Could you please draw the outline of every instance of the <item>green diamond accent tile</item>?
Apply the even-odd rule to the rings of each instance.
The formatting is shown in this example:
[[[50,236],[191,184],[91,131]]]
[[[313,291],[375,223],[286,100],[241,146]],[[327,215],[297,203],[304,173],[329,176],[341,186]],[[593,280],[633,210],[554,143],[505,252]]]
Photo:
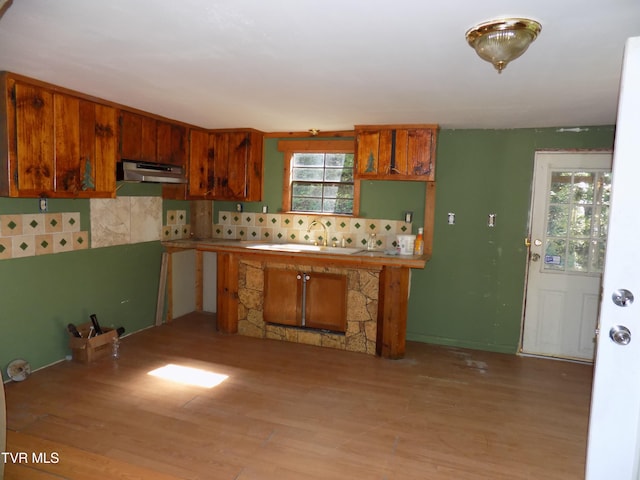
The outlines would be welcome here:
[[[58,223],[56,219],[54,217],[52,220],[51,218],[50,225],[53,227],[55,227]]]
[[[407,231],[407,228],[404,224],[401,228],[402,231],[405,232]]]
[[[298,223],[301,227],[302,226],[304,222],[301,218],[300,220],[299,218]]]
[[[361,228],[361,224],[358,222],[354,224],[355,228],[357,229]]]
[[[384,226],[384,229],[388,231],[391,230],[392,227],[388,224]]]
[[[254,238],[257,236],[257,232],[254,231],[249,234]]]
[[[347,238],[349,239],[346,239],[346,243],[350,245],[353,242],[351,238]]]
[[[0,253],[3,253],[6,249],[4,245],[0,244]]]
[[[239,234],[240,236],[241,237],[245,235],[245,231],[244,230],[240,230]]]
[[[330,221],[326,221],[325,224],[327,228],[330,228],[332,226],[332,222]]]
[[[182,232],[183,234],[187,234],[188,233],[188,229],[187,228],[183,228]]]
[[[246,219],[247,223],[250,223],[252,220],[253,219],[249,216],[247,216]]]
[[[223,215],[222,218],[223,221],[226,221],[228,217],[225,215]]]
[[[288,224],[291,223],[290,218],[289,220],[288,218],[284,220],[284,222],[286,225],[290,225]]]
[[[262,217],[259,217],[258,220],[261,224],[262,223],[266,220]]]
[[[42,241],[41,244],[40,244],[42,248],[46,249],[48,246],[49,245],[47,241]]]
[[[291,240],[295,240],[296,236],[295,234],[291,234],[290,237]]]
[[[28,248],[28,244],[27,244],[24,242],[20,244],[19,247],[21,249],[24,251],[25,250]]]
[[[232,234],[232,230],[230,229],[227,230],[227,235],[231,235]]]
[[[370,224],[369,227],[371,230],[375,230],[375,224]]]
[[[179,220],[183,220],[184,219],[184,215],[182,214],[179,215]]]
[[[17,225],[15,222],[11,221],[6,225],[12,230],[14,229],[18,226]]]
[[[60,245],[64,247],[68,242],[67,243],[66,239],[63,238],[59,243],[60,243]]]
[[[339,224],[339,225],[341,228],[345,228],[346,227],[346,223],[344,221]]]
[[[238,216],[234,216],[233,219],[235,222],[239,221],[239,217]]]
[[[76,222],[74,218],[70,218],[68,223],[72,225],[74,225]]]
[[[307,241],[311,240],[310,239],[310,237],[307,233],[303,238]]]
[[[38,223],[35,219],[31,221],[29,225],[33,228],[35,229],[38,225]]]
[[[368,240],[362,239],[360,243],[364,246],[368,245],[367,244],[367,241]]]
[[[169,236],[170,234],[169,230],[167,230],[164,232],[165,236]]]
[[[78,237],[77,239],[77,243],[79,244],[83,244],[84,242],[83,238],[82,237]]]
[[[215,230],[216,234],[221,234],[222,232],[223,231],[219,228],[218,228]]]
[[[265,238],[269,238],[270,236],[269,232],[265,232],[264,235]]]
[[[278,233],[277,236],[280,240],[281,239],[283,235],[281,234],[283,233]]]
[[[176,235],[180,233],[180,230],[176,228],[174,231],[175,236]]]
[[[276,218],[272,218],[271,221],[274,225],[277,221]]]

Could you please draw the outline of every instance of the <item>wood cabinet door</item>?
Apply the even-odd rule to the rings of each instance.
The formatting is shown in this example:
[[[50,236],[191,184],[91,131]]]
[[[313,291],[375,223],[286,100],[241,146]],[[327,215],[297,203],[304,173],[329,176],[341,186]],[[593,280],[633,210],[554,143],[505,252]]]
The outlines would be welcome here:
[[[191,129],[189,135],[190,135],[189,150],[189,189],[188,194],[190,198],[200,199],[213,198],[215,186],[214,167],[214,136],[205,130]]]
[[[247,187],[247,173],[248,161],[251,148],[250,136],[247,132],[230,133],[224,134],[227,138],[227,161],[221,163],[226,163],[226,168],[218,172],[221,174],[226,174],[226,182],[225,197],[228,199],[246,199]]]
[[[433,130],[429,129],[415,128],[417,129],[401,129],[396,131],[396,153],[394,163],[390,172],[399,176],[405,176],[410,179],[414,179],[418,178],[426,181],[433,181],[435,177],[435,153],[433,149]]]
[[[387,173],[390,165],[392,152],[392,141],[391,130],[365,130],[356,132],[356,176],[360,178],[376,178]]]
[[[115,169],[117,158],[117,109],[62,94],[54,94],[55,156],[55,196],[60,197],[70,196],[91,197],[113,197],[115,193]]]
[[[155,162],[157,159],[157,127],[155,119],[141,115],[126,111],[121,111],[120,149],[121,157],[124,159]]]
[[[309,273],[306,285],[305,310],[305,326],[318,329],[323,329],[340,332],[346,332],[347,300],[347,275],[320,273]]]
[[[302,291],[302,279],[298,277],[298,272],[293,270],[288,270],[276,268],[265,268],[264,289],[263,316],[264,322],[295,326],[299,326],[301,319]]]
[[[17,196],[31,196],[50,195],[54,190],[54,113],[53,94],[49,91],[40,87],[19,83],[15,83],[14,88],[15,120],[15,170],[17,177]]]
[[[157,161],[161,163],[165,163],[186,168],[187,152],[187,128],[181,125],[167,122],[157,121]]]

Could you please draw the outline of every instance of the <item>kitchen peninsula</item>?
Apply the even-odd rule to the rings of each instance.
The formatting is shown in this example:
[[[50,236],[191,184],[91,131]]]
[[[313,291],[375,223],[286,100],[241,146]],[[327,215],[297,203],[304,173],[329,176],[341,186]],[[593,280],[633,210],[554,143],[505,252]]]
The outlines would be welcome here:
[[[196,289],[202,289],[202,255],[206,252],[215,252],[217,256],[217,323],[219,331],[229,334],[238,334],[298,342],[362,352],[395,359],[404,357],[407,314],[411,268],[423,269],[430,256],[409,256],[389,255],[381,251],[359,251],[347,254],[341,253],[339,247],[328,251],[283,251],[277,249],[277,245],[251,241],[209,239],[164,241],[163,245],[168,254],[188,250],[196,250]],[[287,319],[312,308],[321,310],[339,307],[344,303],[344,319],[343,326],[319,324],[315,329],[290,323]],[[312,281],[304,300],[294,298],[301,289],[300,284],[305,278]],[[328,314],[319,316],[340,323],[339,315],[333,310]],[[196,296],[196,309],[202,310],[202,293]],[[273,315],[283,315],[283,320],[273,319]],[[265,245],[275,245],[275,248],[264,249]]]

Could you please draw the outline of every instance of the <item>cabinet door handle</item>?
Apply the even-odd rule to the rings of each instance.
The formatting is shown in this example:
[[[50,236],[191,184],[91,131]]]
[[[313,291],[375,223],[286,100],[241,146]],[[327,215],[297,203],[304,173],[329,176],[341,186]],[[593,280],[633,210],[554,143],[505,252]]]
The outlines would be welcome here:
[[[310,280],[310,276],[305,274],[305,281],[309,281]]]
[[[302,278],[301,274],[297,274],[296,278],[299,280],[303,279]]]

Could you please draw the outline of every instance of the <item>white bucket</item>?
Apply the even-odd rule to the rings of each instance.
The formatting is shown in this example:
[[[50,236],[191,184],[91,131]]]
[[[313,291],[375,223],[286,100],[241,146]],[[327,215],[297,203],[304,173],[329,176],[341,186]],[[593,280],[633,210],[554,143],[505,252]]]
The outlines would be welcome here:
[[[398,235],[397,238],[399,254],[402,255],[413,255],[414,251],[416,235]]]

